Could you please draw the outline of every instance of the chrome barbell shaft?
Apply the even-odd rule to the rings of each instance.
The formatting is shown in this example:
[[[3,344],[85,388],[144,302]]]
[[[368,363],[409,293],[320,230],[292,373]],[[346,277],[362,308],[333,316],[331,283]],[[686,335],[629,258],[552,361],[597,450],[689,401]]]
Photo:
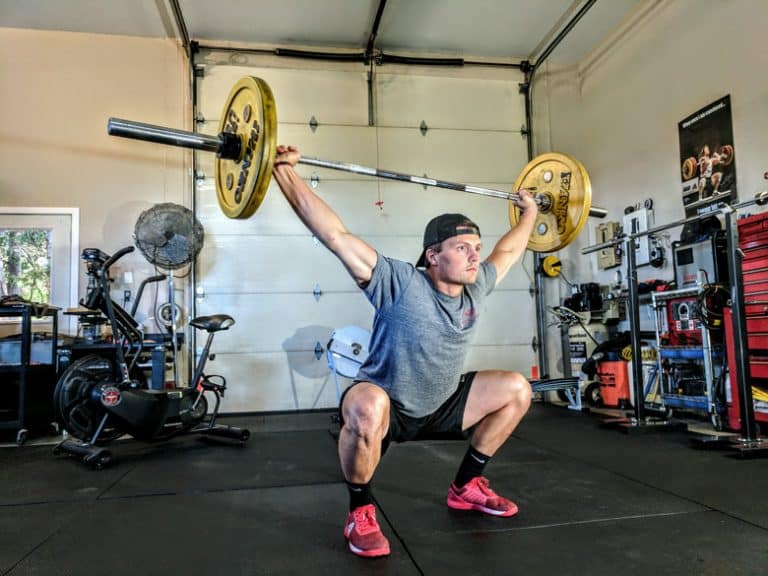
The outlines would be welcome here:
[[[471,193],[509,200],[518,200],[521,196],[516,193],[511,193],[497,190],[433,179],[426,176],[417,176],[342,162],[324,160],[318,158],[301,156],[298,163],[324,168],[349,172],[388,179],[395,180]],[[537,196],[536,201],[541,205],[542,199]]]
[[[155,125],[115,118],[109,118],[106,132],[110,135],[145,141],[198,150],[219,153],[221,146],[220,138],[212,136]]]
[[[216,153],[222,155],[224,140],[221,134],[217,137],[155,125],[111,117],[108,121],[107,131],[109,135]],[[425,176],[418,176],[363,166],[350,163],[331,161],[310,157],[301,156],[298,162],[302,164],[393,180],[403,181],[433,187],[442,188],[513,201],[520,200],[520,195],[516,192],[509,192],[433,179]],[[603,208],[590,207],[589,216],[603,218],[608,214]],[[536,203],[540,206],[548,202],[543,194],[534,195]]]

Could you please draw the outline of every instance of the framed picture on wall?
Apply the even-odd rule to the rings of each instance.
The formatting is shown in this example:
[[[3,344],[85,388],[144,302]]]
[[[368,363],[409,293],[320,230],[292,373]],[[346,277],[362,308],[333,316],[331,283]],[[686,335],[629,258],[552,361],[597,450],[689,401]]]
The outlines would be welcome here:
[[[682,188],[682,198],[686,217],[705,213],[719,209],[724,205],[733,203],[737,197],[736,188],[735,154],[733,138],[730,96],[726,96],[701,109],[679,122],[680,163]]]

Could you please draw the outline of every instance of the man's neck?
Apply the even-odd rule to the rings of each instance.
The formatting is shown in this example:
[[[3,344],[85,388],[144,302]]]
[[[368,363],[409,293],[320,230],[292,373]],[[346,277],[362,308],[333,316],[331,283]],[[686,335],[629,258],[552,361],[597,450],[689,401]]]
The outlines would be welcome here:
[[[458,297],[463,291],[465,285],[441,280],[438,276],[435,268],[430,267],[425,270],[432,283],[435,290],[450,297]]]

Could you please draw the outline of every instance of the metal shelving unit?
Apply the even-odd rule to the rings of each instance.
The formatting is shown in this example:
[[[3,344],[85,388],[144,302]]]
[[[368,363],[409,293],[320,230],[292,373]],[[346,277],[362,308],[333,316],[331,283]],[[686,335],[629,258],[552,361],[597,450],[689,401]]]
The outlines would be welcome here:
[[[724,349],[722,345],[714,344],[710,331],[703,320],[698,301],[704,287],[700,283],[695,286],[676,290],[652,293],[651,301],[655,319],[658,372],[661,402],[669,417],[673,410],[685,410],[702,411],[708,414],[714,428],[722,429],[723,400],[718,397],[717,382],[722,379],[724,370]]]
[[[52,393],[55,385],[57,340],[58,336],[58,308],[46,306],[42,307],[27,303],[0,306],[0,318],[6,323],[18,327],[18,333],[0,339],[0,394],[2,398],[0,405],[0,430],[16,430],[16,443],[22,444],[27,438],[30,427],[46,427],[54,422]],[[33,331],[33,317],[43,319],[46,325],[50,322],[51,330],[42,338],[38,338],[39,332]]]

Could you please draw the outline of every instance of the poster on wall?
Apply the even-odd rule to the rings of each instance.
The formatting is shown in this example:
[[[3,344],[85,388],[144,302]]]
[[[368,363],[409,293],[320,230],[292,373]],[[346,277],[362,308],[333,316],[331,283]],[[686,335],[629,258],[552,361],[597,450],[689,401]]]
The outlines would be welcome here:
[[[685,118],[679,124],[680,160],[683,204],[686,218],[692,216],[717,210],[726,204],[733,204],[737,197],[730,96],[727,95]]]

